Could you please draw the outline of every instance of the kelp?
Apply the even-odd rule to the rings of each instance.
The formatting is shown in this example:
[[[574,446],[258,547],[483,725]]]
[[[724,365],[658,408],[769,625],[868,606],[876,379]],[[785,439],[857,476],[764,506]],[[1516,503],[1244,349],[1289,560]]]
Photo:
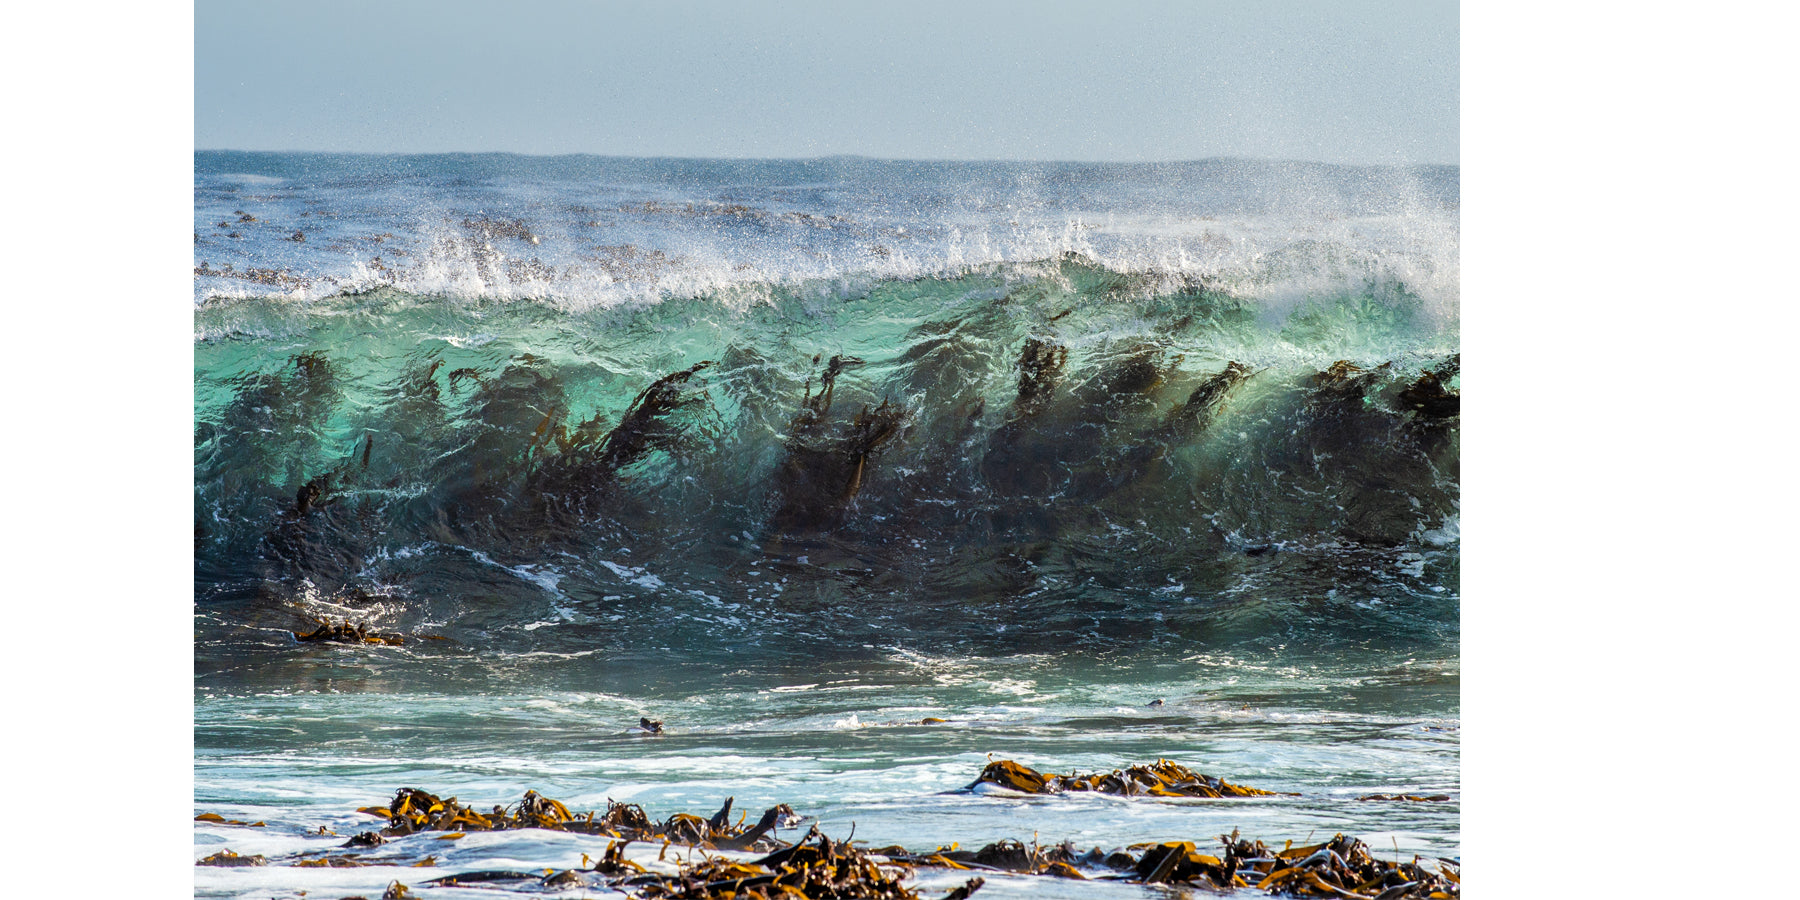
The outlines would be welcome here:
[[[731,798],[709,819],[678,812],[659,824],[651,820],[640,805],[609,802],[606,811],[575,814],[563,803],[528,790],[521,801],[510,806],[495,806],[487,813],[459,803],[455,797],[441,798],[416,788],[401,788],[387,807],[363,807],[357,811],[386,819],[389,824],[378,833],[387,838],[429,831],[457,833],[533,828],[603,836],[616,839],[673,842],[711,849],[758,850],[784,846],[772,836],[775,829],[799,821],[792,808],[783,803],[769,808],[755,824],[730,822]]]
[[[1230,392],[1254,374],[1254,369],[1231,360],[1222,371],[1209,377],[1193,390],[1185,401],[1173,410],[1165,421],[1163,430],[1173,437],[1187,437],[1203,429],[1220,410]]]
[[[1393,801],[1416,802],[1443,802],[1452,799],[1449,795],[1439,794],[1426,796],[1405,794],[1372,794],[1356,798],[1360,801]]]
[[[437,865],[436,856],[426,856],[420,859],[396,858],[368,858],[356,853],[318,856],[302,859],[291,864],[295,867],[324,868],[398,867],[428,868]]]
[[[223,849],[196,862],[196,866],[230,867],[263,866],[268,865],[268,860],[263,855],[243,856],[229,849]]]
[[[1373,369],[1364,369],[1344,359],[1333,363],[1326,369],[1315,373],[1310,380],[1314,390],[1310,399],[1315,408],[1364,400],[1367,392],[1379,382],[1381,376],[1392,367],[1392,363],[1385,363]]]
[[[1458,416],[1460,412],[1460,389],[1450,387],[1451,382],[1460,374],[1460,354],[1456,354],[1436,367],[1427,371],[1401,391],[1398,398],[1403,408],[1414,411],[1421,419],[1440,420]]]
[[[355,480],[358,470],[367,470],[373,449],[373,435],[369,434],[336,467],[310,479],[298,489],[291,516],[295,518],[305,517],[315,509],[335,501],[335,496],[346,486]]]
[[[679,898],[683,900],[771,900],[775,898],[842,898],[849,900],[920,900],[921,895],[903,884],[911,869],[846,842],[834,842],[814,828],[798,843],[756,859],[745,860],[703,854],[700,859],[676,860],[676,872],[651,872],[623,857],[624,842],[610,842],[600,861],[583,856],[584,869],[552,871],[544,875],[522,871],[481,871],[444,876],[426,883],[437,886],[500,886],[511,882],[521,887],[606,887],[627,891],[637,898]],[[945,898],[966,898],[981,886],[982,879],[975,878],[953,891]]]
[[[1139,765],[1106,773],[1047,775],[1010,760],[990,762],[970,788],[986,783],[1025,793],[1044,794],[1091,791],[1126,796],[1221,798],[1282,795],[1278,792],[1228,783],[1222,779],[1195,772],[1177,763],[1162,758],[1151,765]]]
[[[893,860],[915,865],[959,869],[983,869],[1016,873],[1049,875],[1077,879],[1087,878],[1075,867],[1076,863],[1093,865],[1103,861],[1103,855],[1090,858],[1077,855],[1072,844],[1067,842],[1054,848],[1045,848],[1035,843],[1028,845],[1015,840],[1000,840],[973,851],[958,849],[954,844],[925,854],[912,854],[899,847],[885,848],[876,852]]]
[[[665,375],[638,393],[616,426],[608,430],[599,414],[571,430],[560,424],[558,410],[548,412],[533,433],[531,444],[532,469],[527,488],[531,493],[565,493],[597,490],[611,483],[623,469],[638,463],[655,450],[669,451],[677,448],[687,433],[672,420],[678,413],[705,404],[705,394],[686,388],[695,374],[714,363],[704,360],[684,370]]]
[[[1022,348],[1018,363],[1019,374],[1018,387],[1010,419],[1018,420],[1034,416],[1045,406],[1056,387],[1060,384],[1068,360],[1068,351],[1066,346],[1031,337]]]
[[[539,888],[606,887],[641,897],[703,900],[797,898],[867,898],[871,900],[921,900],[920,894],[902,884],[913,868],[931,868],[1218,889],[1255,889],[1282,896],[1379,900],[1444,900],[1461,897],[1459,859],[1389,861],[1376,858],[1364,842],[1340,833],[1325,842],[1298,847],[1288,840],[1280,851],[1231,831],[1208,853],[1193,841],[1148,842],[1109,852],[1097,847],[1081,853],[1070,840],[1054,846],[1003,839],[971,851],[953,844],[922,853],[895,846],[871,849],[826,837],[816,823],[793,844],[773,839],[772,830],[796,819],[785,803],[769,809],[755,826],[730,825],[731,798],[710,819],[679,813],[655,824],[639,805],[610,802],[604,813],[573,814],[566,805],[528,790],[519,803],[484,813],[416,789],[402,788],[389,805],[358,810],[390,821],[387,829],[355,835],[340,849],[376,847],[395,837],[440,830],[449,839],[474,831],[538,828],[608,837],[607,847],[597,860],[582,853],[582,868],[564,870],[463,872],[432,879],[429,885]],[[1137,784],[1148,795],[1152,776],[1170,796],[1241,796],[1272,793],[1208,778],[1166,761],[1103,775],[1049,776],[1004,759],[989,765],[982,780],[1043,794],[1066,790],[1104,790],[1110,779]],[[360,853],[306,854],[287,864],[301,867],[434,866],[437,857],[367,856]],[[633,841],[695,847],[696,855],[674,861],[676,872],[653,871],[624,856]],[[195,863],[204,866],[261,866],[269,860],[223,850]],[[975,876],[943,898],[966,898],[985,883]],[[764,854],[754,858],[714,855],[715,851]]]
[[[262,821],[251,822],[240,820],[231,820],[214,813],[203,813],[196,816],[194,821],[216,824],[252,827],[266,827],[266,823]]]
[[[307,633],[293,632],[295,639],[302,643],[323,642],[400,646],[404,644],[404,637],[398,634],[372,632],[365,622],[352,623],[347,617],[336,624],[324,618],[316,618],[317,628]]]
[[[626,879],[618,885],[640,888],[637,897],[688,900],[735,900],[787,898],[862,900],[918,900],[922,895],[901,883],[910,873],[905,866],[885,865],[879,857],[846,841],[833,842],[815,827],[798,843],[758,859],[747,861],[710,857],[697,864],[684,864],[674,875],[648,874]],[[951,891],[945,900],[967,897],[981,886],[982,879],[976,878]]]
[[[1228,396],[1255,372],[1245,365],[1232,361],[1220,372],[1207,378],[1189,394],[1185,401],[1172,408],[1159,424],[1148,430],[1138,444],[1129,448],[1115,460],[1106,461],[1097,472],[1085,473],[1086,488],[1097,494],[1108,494],[1146,477],[1173,448],[1191,441],[1205,430],[1224,407]]]
[[[1237,877],[1249,885],[1248,872],[1261,877],[1252,885],[1273,894],[1301,897],[1366,897],[1378,900],[1412,900],[1416,898],[1454,898],[1460,896],[1460,862],[1438,859],[1435,869],[1427,867],[1416,855],[1411,862],[1390,862],[1375,858],[1365,843],[1340,833],[1326,843],[1296,848],[1291,846],[1270,856],[1258,841],[1253,849],[1264,851],[1245,861],[1246,873]]]
[[[981,463],[983,477],[992,486],[1010,496],[1041,494],[1052,489],[1055,451],[1032,438],[1040,427],[1038,423],[1064,379],[1068,358],[1068,348],[1059,343],[1034,337],[1028,338],[1020,352],[1017,364],[1019,374],[1017,392],[1013,403],[1001,425],[989,437],[988,446]]]
[[[1099,368],[1088,381],[1078,386],[1077,400],[1081,408],[1081,417],[1089,421],[1119,421],[1135,408],[1140,408],[1158,388],[1166,382],[1168,370],[1182,359],[1178,353],[1172,357],[1163,343],[1152,341],[1124,349],[1120,355],[1103,357]]]
[[[1094,875],[1093,879],[1142,884],[1188,885],[1216,889],[1259,888],[1272,894],[1302,897],[1336,897],[1389,900],[1460,897],[1460,863],[1442,858],[1432,868],[1415,856],[1411,863],[1377,860],[1362,841],[1340,834],[1325,843],[1272,851],[1261,841],[1244,840],[1237,831],[1218,837],[1221,855],[1204,854],[1192,841],[1169,841],[1136,845],[1125,851],[1104,852],[1097,847],[1080,855],[1068,841],[1052,849],[1005,840],[972,852],[945,848],[926,854],[908,854],[893,847],[879,852],[894,861],[916,866],[990,870],[1068,878],[1088,878],[1081,870],[1112,870]]]
[[[780,501],[771,523],[778,532],[818,531],[833,527],[842,519],[845,509],[861,490],[872,454],[898,432],[909,411],[884,399],[875,409],[864,405],[857,414],[835,430],[827,427],[837,378],[845,368],[863,364],[859,358],[835,355],[820,372],[820,391],[815,395],[809,378],[799,412],[790,423],[786,457],[776,474],[776,488]]]

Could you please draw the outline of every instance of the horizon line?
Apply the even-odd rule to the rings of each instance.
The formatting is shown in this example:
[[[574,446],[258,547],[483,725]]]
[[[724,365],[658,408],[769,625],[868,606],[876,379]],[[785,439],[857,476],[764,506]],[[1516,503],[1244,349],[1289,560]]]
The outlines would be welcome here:
[[[1222,155],[1175,159],[1145,160],[1091,160],[1069,159],[887,157],[848,153],[828,154],[810,157],[641,155],[580,151],[553,153],[538,153],[504,150],[454,150],[408,151],[201,148],[195,147],[194,153],[228,153],[290,155],[302,154],[381,157],[410,156],[507,156],[544,159],[578,157],[625,160],[662,160],[708,162],[826,162],[839,160],[896,163],[1006,163],[1025,164],[1155,166],[1227,161],[1332,166],[1347,168],[1460,168],[1460,162],[1353,163],[1284,157],[1260,157],[1241,155]]]

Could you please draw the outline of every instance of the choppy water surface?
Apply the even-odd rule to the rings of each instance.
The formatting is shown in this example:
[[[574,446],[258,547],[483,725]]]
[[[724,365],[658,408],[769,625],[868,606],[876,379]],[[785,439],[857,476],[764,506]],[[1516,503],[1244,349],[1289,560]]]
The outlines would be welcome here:
[[[1350,832],[1384,854],[1457,856],[1459,804],[1356,801],[1372,792],[1458,795],[1457,175],[1454,169],[1390,170],[1222,161],[1164,166],[402,157],[205,153],[197,155],[195,267],[196,809],[266,826],[195,825],[196,859],[225,848],[282,859],[379,824],[354,811],[410,786],[488,806],[537,790],[582,811],[629,799],[656,816],[788,803],[833,835],[921,849],[1014,839],[1110,848],[1159,839],[1209,840],[1234,828],[1272,842]],[[572,867],[603,839],[517,831],[430,842],[436,867],[420,869],[197,868],[203,896],[346,895],[473,869]],[[1104,770],[1166,757],[1208,774],[1300,796],[1228,801],[960,794],[992,755],[1055,771]],[[319,617],[362,622],[403,645],[300,644]],[[1095,886],[1000,876],[984,892],[1091,897]],[[669,723],[660,738],[625,733],[641,714]]]

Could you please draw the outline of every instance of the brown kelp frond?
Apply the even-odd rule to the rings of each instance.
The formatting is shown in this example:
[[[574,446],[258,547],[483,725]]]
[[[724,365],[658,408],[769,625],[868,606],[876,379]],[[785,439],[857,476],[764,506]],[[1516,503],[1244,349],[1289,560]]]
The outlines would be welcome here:
[[[973,852],[946,848],[924,855],[889,855],[907,865],[989,869],[1059,877],[1085,877],[1077,867],[1123,871],[1122,875],[1100,876],[1132,883],[1186,885],[1215,889],[1260,888],[1272,894],[1302,897],[1342,897],[1420,900],[1460,897],[1460,863],[1439,859],[1434,869],[1425,867],[1417,856],[1410,863],[1376,859],[1362,841],[1340,834],[1322,844],[1272,851],[1261,841],[1244,840],[1236,830],[1218,837],[1220,856],[1204,852],[1192,841],[1165,841],[1132,846],[1137,855],[1126,852],[1103,853],[1098,847],[1078,856],[1069,843],[1047,851],[1038,846],[1005,840]]]
[[[1166,423],[1168,429],[1177,433],[1188,434],[1203,429],[1218,412],[1230,392],[1249,378],[1255,372],[1247,366],[1232,361],[1220,372],[1206,379],[1194,390],[1184,402],[1170,413]]]
[[[366,622],[353,623],[347,618],[335,624],[324,618],[315,618],[318,627],[312,631],[304,633],[294,631],[294,637],[301,642],[330,642],[356,644],[372,644],[400,646],[405,643],[402,635],[390,633],[378,633],[369,630]]]
[[[755,825],[729,823],[730,800],[710,820],[679,812],[661,823],[653,822],[640,805],[609,802],[605,811],[574,813],[563,803],[529,790],[521,801],[508,807],[494,806],[488,813],[460,803],[455,797],[442,798],[418,789],[402,788],[388,806],[361,807],[360,812],[389,820],[380,834],[391,837],[423,832],[468,832],[534,828],[605,836],[622,840],[666,842],[734,850],[761,850],[784,846],[772,836],[775,829],[791,825],[798,819],[791,807],[783,803],[767,810]]]
[[[790,428],[794,431],[803,431],[808,426],[829,412],[833,397],[836,379],[846,367],[863,365],[864,361],[857,357],[840,355],[832,356],[820,374],[820,390],[817,395],[813,395],[810,378],[806,385],[801,411]],[[820,357],[815,356],[812,363],[817,364]]]
[[[705,394],[686,388],[693,375],[713,364],[706,360],[658,379],[637,395],[616,425],[608,429],[599,415],[568,430],[562,423],[564,411],[555,408],[544,415],[526,452],[531,465],[532,491],[563,494],[601,488],[614,482],[620,471],[641,461],[653,451],[676,449],[686,432],[671,419],[678,413],[705,403]]]
[[[1460,896],[1460,864],[1442,860],[1436,870],[1426,869],[1416,856],[1412,862],[1390,862],[1376,859],[1362,841],[1340,834],[1324,844],[1282,850],[1271,858],[1248,861],[1247,872],[1260,877],[1253,885],[1274,894],[1301,897],[1376,897],[1388,900],[1403,898],[1452,898]]]
[[[1122,358],[1109,363],[1096,373],[1091,387],[1102,395],[1117,398],[1145,395],[1164,384],[1168,367],[1180,359],[1170,360],[1164,347],[1153,345],[1140,347]]]
[[[1399,402],[1403,408],[1414,411],[1420,418],[1431,420],[1452,418],[1460,414],[1460,388],[1452,388],[1449,383],[1460,374],[1460,354],[1455,354],[1435,368],[1426,371],[1399,394]]]
[[[834,430],[827,427],[825,417],[830,408],[836,378],[846,366],[861,364],[860,358],[833,356],[821,375],[822,391],[814,396],[809,383],[800,411],[790,425],[786,457],[777,472],[777,490],[781,501],[770,524],[779,532],[814,531],[831,528],[842,520],[847,506],[863,488],[873,452],[894,437],[910,414],[907,408],[884,399],[875,409],[864,405],[854,417]]]
[[[902,884],[914,867],[993,872],[1230,890],[1252,888],[1283,896],[1399,900],[1449,900],[1460,897],[1460,859],[1393,861],[1377,859],[1366,843],[1341,833],[1321,843],[1298,846],[1289,840],[1278,850],[1232,831],[1207,850],[1194,841],[1168,840],[1136,844],[1124,849],[1079,851],[1071,841],[1052,846],[1004,839],[970,851],[951,845],[917,853],[898,846],[868,849],[828,838],[816,825],[790,845],[768,837],[773,828],[793,823],[793,812],[784,804],[770,808],[755,826],[730,825],[731,799],[710,818],[678,813],[658,825],[638,805],[609,802],[605,813],[573,813],[564,804],[529,790],[517,804],[483,813],[417,789],[403,788],[389,805],[359,811],[390,820],[382,834],[392,837],[427,831],[450,831],[439,839],[453,839],[472,831],[537,828],[611,837],[598,861],[582,854],[582,868],[559,871],[474,871],[434,879],[434,886],[516,883],[521,887],[606,887],[629,891],[642,898],[763,898],[872,898],[876,900],[919,900],[920,894]],[[1039,784],[1043,790],[1101,790],[1106,778],[1159,779],[1170,790],[1268,792],[1228,785],[1164,760],[1103,776],[1046,776],[1004,759],[989,765],[983,779],[1024,789]],[[651,871],[624,856],[631,841],[690,845],[702,851],[684,859],[669,857],[677,871]],[[289,866],[435,866],[435,857],[337,855],[304,854]],[[269,860],[222,851],[196,863],[205,866],[267,865]],[[359,849],[387,843],[383,836],[366,832],[342,846]],[[974,877],[948,895],[966,898],[984,883]],[[714,850],[763,852],[751,860],[710,854]]]
[[[608,433],[598,452],[598,464],[606,471],[616,471],[634,463],[653,450],[666,448],[679,435],[666,420],[675,413],[704,402],[703,396],[686,392],[682,388],[697,372],[713,364],[708,360],[660,378],[637,395],[617,426]]]
[[[1126,796],[1184,797],[1219,798],[1259,796],[1275,796],[1277,792],[1228,783],[1222,779],[1197,773],[1177,763],[1162,759],[1150,765],[1139,765],[1107,773],[1046,775],[1010,760],[1000,760],[988,764],[971,787],[985,782],[1021,792],[1043,794],[1090,791]]]
[[[746,900],[750,898],[842,898],[846,900],[918,900],[922,896],[902,883],[909,873],[908,868],[880,861],[876,856],[845,841],[835,842],[814,830],[799,843],[780,852],[749,862],[716,857],[681,865],[675,875],[650,874],[628,879],[622,884],[639,887],[638,897],[689,900]],[[966,898],[980,886],[978,878],[953,891],[949,896]]]
[[[1014,418],[1028,418],[1042,409],[1061,380],[1067,363],[1068,351],[1065,346],[1030,337],[1022,349],[1018,360],[1019,376],[1018,391],[1012,414]]]
[[[1366,369],[1344,360],[1339,360],[1310,377],[1310,382],[1314,389],[1310,399],[1314,406],[1364,399],[1366,394],[1392,366],[1391,361],[1371,369]]]
[[[234,867],[255,866],[264,866],[268,864],[267,859],[262,855],[242,856],[229,849],[223,849],[196,862],[196,866]]]

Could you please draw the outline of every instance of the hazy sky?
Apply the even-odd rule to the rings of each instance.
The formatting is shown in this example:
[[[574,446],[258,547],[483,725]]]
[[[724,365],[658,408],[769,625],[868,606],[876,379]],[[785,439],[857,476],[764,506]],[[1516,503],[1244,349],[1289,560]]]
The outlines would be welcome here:
[[[195,143],[201,149],[574,152],[642,156],[797,157],[843,154],[906,158],[1167,160],[1229,155],[1345,162],[1458,163],[1459,13],[1455,2],[1292,3],[1064,2],[753,3],[743,2],[359,2],[253,3],[199,0],[195,8]]]

